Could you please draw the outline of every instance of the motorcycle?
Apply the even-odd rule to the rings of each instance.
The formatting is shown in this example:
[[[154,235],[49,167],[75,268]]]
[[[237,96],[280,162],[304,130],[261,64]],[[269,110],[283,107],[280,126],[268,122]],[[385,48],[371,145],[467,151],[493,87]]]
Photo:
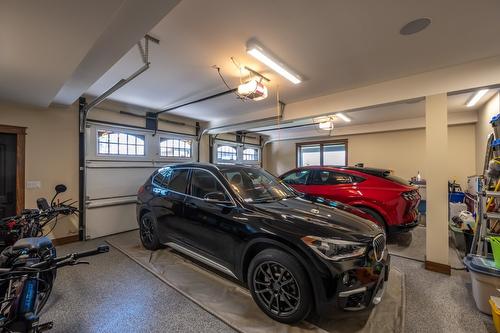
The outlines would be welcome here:
[[[12,266],[8,268],[0,268],[0,288],[4,299],[0,301],[0,332],[25,332],[34,333],[46,331],[54,327],[52,322],[39,324],[39,314],[48,297],[47,291],[52,289],[53,280],[48,282],[42,275],[47,272],[53,272],[62,267],[89,263],[78,260],[82,258],[108,252],[110,247],[102,245],[93,250],[71,254],[61,257],[56,257],[51,254],[53,248],[52,243],[46,236],[19,239],[12,247],[17,256]]]
[[[38,209],[24,209],[20,215],[5,218],[0,223],[0,269],[4,268],[7,269],[25,264],[26,256],[25,254],[26,250],[23,246],[24,240],[31,239],[38,239],[43,246],[39,247],[36,252],[29,252],[28,261],[39,260],[48,260],[56,257],[56,249],[52,246],[52,242],[44,236],[52,231],[56,225],[60,215],[78,214],[77,208],[73,207],[74,202],[70,204],[66,203],[71,200],[54,203],[57,196],[67,190],[65,185],[60,184],[55,187],[55,194],[50,203],[44,198],[38,198],[37,203]],[[38,302],[39,310],[41,310],[46,303],[51,292],[54,281],[56,277],[56,269],[44,270],[39,273],[39,281],[37,293],[40,298]],[[53,221],[55,221],[49,232],[44,232],[44,227]],[[6,284],[4,284],[0,286],[0,295],[3,295],[7,290]]]
[[[78,214],[78,209],[72,205],[77,202],[67,203],[71,200],[66,200],[62,202],[55,203],[55,200],[59,194],[64,193],[67,189],[65,185],[60,184],[55,187],[55,194],[50,203],[44,198],[37,199],[37,205],[38,209],[24,209],[20,215],[8,217],[0,220],[0,251],[10,246],[20,239],[28,237],[37,237],[49,234],[56,226],[60,215]],[[44,228],[53,221],[54,222],[50,230],[44,233]]]

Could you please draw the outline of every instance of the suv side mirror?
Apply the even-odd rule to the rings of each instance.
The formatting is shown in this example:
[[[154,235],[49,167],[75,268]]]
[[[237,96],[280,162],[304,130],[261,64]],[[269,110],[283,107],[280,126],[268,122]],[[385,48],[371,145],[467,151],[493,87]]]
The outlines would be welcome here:
[[[203,199],[208,202],[218,203],[222,203],[229,202],[227,199],[226,195],[222,192],[210,192],[205,195]]]

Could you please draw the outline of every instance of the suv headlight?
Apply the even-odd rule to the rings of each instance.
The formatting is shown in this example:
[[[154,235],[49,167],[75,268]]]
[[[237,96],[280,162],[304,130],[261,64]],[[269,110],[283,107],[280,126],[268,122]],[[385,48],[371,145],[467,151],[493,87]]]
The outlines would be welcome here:
[[[329,260],[339,260],[361,256],[365,254],[367,248],[365,244],[356,242],[333,239],[325,238],[314,236],[306,236],[301,238],[303,242],[307,245],[322,257]]]

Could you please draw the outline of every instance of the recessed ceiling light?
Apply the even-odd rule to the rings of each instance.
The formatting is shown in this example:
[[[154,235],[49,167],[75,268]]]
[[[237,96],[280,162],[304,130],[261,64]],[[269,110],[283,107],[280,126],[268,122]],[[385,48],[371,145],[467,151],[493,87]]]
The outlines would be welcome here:
[[[410,35],[415,34],[423,30],[428,27],[431,23],[431,19],[429,18],[420,18],[415,20],[414,20],[404,25],[400,30],[400,34],[403,35]]]
[[[342,113],[336,113],[335,115],[341,119],[346,122],[351,122],[351,118],[350,118]]]
[[[252,41],[247,43],[247,53],[251,55],[264,64],[273,70],[293,83],[296,84],[300,83],[302,81],[300,77],[288,68],[268,52],[259,45]]]
[[[466,104],[467,107],[472,107],[477,104],[477,102],[490,90],[488,89],[482,89],[478,91],[473,95],[473,96]]]

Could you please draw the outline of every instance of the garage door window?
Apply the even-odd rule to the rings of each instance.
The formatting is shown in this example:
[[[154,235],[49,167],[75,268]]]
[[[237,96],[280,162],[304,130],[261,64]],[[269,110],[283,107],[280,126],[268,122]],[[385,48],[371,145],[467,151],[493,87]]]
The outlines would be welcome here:
[[[243,150],[243,160],[246,161],[258,161],[258,149],[251,148],[247,148]]]
[[[237,152],[236,148],[232,146],[224,145],[225,146],[221,146],[217,147],[217,160],[228,161],[236,161],[237,157]]]
[[[160,138],[160,156],[165,157],[192,158],[192,140],[185,139],[169,138]]]
[[[297,167],[310,166],[347,166],[347,141],[337,141],[339,142],[312,143],[305,143],[297,144]]]
[[[145,156],[145,136],[136,134],[107,130],[100,130],[97,132],[98,140],[98,155],[113,155],[136,156]]]

